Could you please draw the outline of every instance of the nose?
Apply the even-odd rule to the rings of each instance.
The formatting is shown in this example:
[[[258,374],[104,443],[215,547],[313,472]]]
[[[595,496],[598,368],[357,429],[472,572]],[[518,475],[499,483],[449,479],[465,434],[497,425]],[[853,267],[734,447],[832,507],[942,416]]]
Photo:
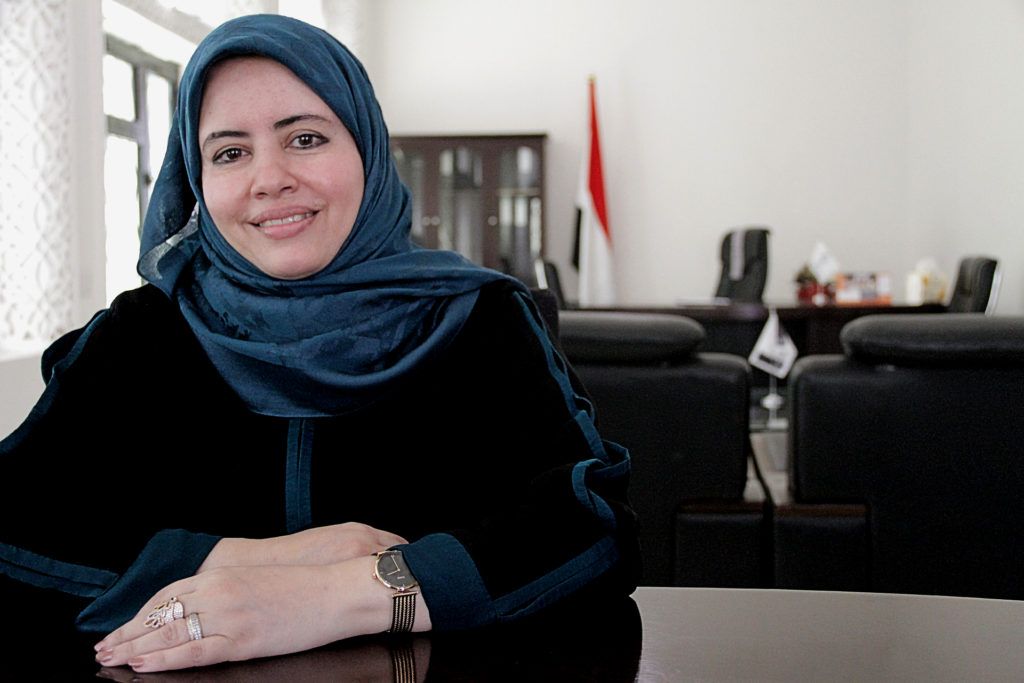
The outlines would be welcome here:
[[[297,188],[297,179],[290,169],[286,155],[280,152],[270,151],[265,151],[255,158],[252,166],[251,193],[254,197],[275,197],[293,190]]]

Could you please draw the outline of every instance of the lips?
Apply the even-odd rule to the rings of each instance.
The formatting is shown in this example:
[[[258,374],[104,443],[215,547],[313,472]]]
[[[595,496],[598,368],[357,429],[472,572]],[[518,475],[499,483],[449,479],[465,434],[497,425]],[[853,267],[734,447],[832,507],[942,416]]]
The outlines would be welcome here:
[[[297,213],[278,218],[271,218],[253,222],[258,228],[268,228],[297,222],[313,216],[317,212],[313,211],[306,211],[308,212]]]
[[[318,211],[305,209],[297,209],[293,208],[266,212],[255,217],[250,224],[261,231],[264,235],[272,239],[282,239],[291,237],[303,231],[313,218],[317,215]]]

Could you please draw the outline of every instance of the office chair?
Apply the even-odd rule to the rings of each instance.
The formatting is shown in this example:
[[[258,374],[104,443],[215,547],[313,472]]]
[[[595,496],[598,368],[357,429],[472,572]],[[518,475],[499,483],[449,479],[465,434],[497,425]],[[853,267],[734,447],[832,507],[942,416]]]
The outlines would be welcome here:
[[[715,296],[739,302],[761,302],[767,276],[768,260],[768,237],[770,230],[766,228],[748,228],[729,231],[723,238],[721,245],[721,258],[722,268],[720,278]]]
[[[948,312],[959,313],[973,312],[990,314],[994,311],[1000,279],[997,259],[981,256],[964,257],[960,262],[957,277],[947,309]]]
[[[553,295],[559,309],[565,308],[566,306],[557,265],[550,261],[538,259],[534,262],[534,274],[537,288],[549,290]]]

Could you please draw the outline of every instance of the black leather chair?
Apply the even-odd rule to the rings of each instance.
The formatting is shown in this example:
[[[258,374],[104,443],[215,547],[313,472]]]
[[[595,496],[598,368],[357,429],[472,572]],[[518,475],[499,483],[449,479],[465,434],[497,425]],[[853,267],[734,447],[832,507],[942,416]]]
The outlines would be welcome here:
[[[558,268],[555,263],[548,261],[542,261],[543,284],[547,289],[551,291],[555,298],[559,308],[566,308],[566,303]]]
[[[964,257],[960,262],[950,301],[947,307],[949,312],[960,313],[970,312],[989,313],[993,312],[998,290],[998,260],[983,256]]]
[[[730,231],[723,237],[720,248],[721,272],[715,296],[738,302],[761,302],[767,278],[768,260],[768,239],[770,229],[752,227]]]
[[[856,590],[1024,599],[1024,318],[942,313],[925,315],[877,315],[856,319],[842,330],[845,355],[812,356],[798,360],[790,376],[789,490],[780,496],[774,488],[775,582],[783,588]]]
[[[594,402],[601,436],[628,446],[633,459],[629,496],[638,515],[646,585],[696,585],[751,586],[762,584],[767,558],[761,555],[765,527],[763,507],[765,496],[756,483],[748,490],[749,414],[750,371],[745,359],[732,355],[694,352],[705,336],[699,323],[677,315],[564,310],[560,312],[560,338],[563,351]]]
[[[550,337],[557,342],[559,334],[559,300],[555,292],[546,288],[531,288],[530,291],[539,313],[548,329]]]

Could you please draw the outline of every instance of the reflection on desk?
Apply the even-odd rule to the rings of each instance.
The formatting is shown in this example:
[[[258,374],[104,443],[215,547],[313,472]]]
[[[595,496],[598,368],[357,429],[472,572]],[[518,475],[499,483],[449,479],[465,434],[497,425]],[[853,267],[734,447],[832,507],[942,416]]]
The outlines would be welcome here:
[[[587,610],[578,605],[511,625],[472,632],[419,635],[403,640],[382,636],[354,639],[304,653],[166,674],[138,676],[126,668],[103,670],[100,677],[128,681],[404,681],[734,681],[1024,680],[1024,602],[926,596],[791,591],[644,587],[637,590],[632,599]],[[97,669],[88,653],[78,650],[52,651],[35,659],[31,680],[95,680]],[[396,657],[414,661],[415,677],[402,678]]]
[[[641,654],[642,624],[636,603],[629,597],[611,603],[590,604],[582,600],[566,600],[538,615],[523,618],[511,624],[472,631],[393,636],[385,634],[351,639],[306,652],[175,672],[140,675],[125,667],[101,669],[93,661],[93,650],[83,639],[54,648],[51,641],[42,637],[26,652],[21,652],[17,668],[0,669],[0,681],[17,671],[13,680],[95,681],[97,677],[117,681],[252,683],[292,681],[379,681],[383,683],[408,683],[430,681],[603,681],[627,683],[636,680]]]

